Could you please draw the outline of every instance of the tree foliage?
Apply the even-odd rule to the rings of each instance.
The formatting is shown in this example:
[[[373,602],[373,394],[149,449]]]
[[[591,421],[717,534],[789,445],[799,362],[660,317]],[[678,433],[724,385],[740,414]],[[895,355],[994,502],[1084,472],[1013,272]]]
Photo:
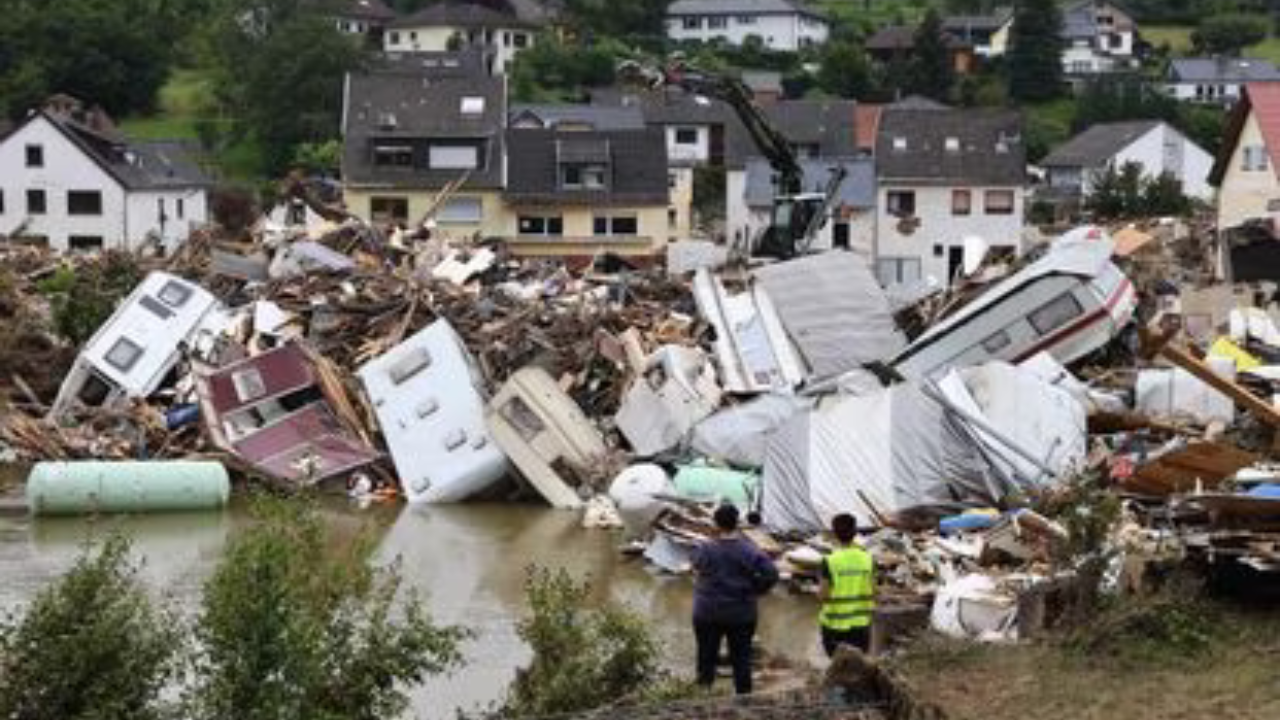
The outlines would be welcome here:
[[[129,563],[129,542],[115,535],[95,550],[88,548],[61,579],[38,594],[23,616],[0,624],[0,717],[27,720],[144,720],[161,717],[159,698],[167,682],[174,677],[181,638],[168,612],[155,608],[137,581],[137,568]]]
[[[533,650],[532,663],[519,671],[501,717],[537,716],[588,710],[629,698],[660,685],[665,679],[659,668],[660,648],[642,617],[618,605],[592,603],[590,583],[576,581],[565,571],[530,568],[525,587],[531,615],[518,624],[517,633]]]
[[[950,52],[944,39],[942,20],[936,10],[930,9],[917,29],[914,38],[914,50],[908,70],[908,88],[910,92],[943,101],[947,100],[955,78],[955,74]]]
[[[1191,210],[1191,200],[1184,194],[1181,181],[1168,172],[1152,177],[1145,175],[1141,163],[1131,161],[1125,163],[1119,168],[1110,165],[1093,175],[1091,191],[1086,201],[1086,208],[1100,219],[1111,219],[1175,215],[1185,215]]]
[[[613,0],[564,0],[564,7],[579,33],[591,36],[605,36],[617,38],[642,37],[656,37],[664,35],[665,11],[672,0],[628,0],[624,3]]]
[[[817,73],[817,86],[825,92],[839,97],[868,100],[873,92],[871,69],[862,47],[846,42],[828,42],[823,49]]]
[[[175,33],[182,33],[184,15],[177,0],[7,0],[0,15],[0,113],[16,119],[54,93],[67,93],[119,116],[153,109],[157,91],[166,79],[175,47]]]
[[[1240,13],[1231,13],[1212,16],[1203,19],[1191,36],[1191,41],[1197,53],[1217,55],[1238,55],[1241,49],[1262,41],[1267,37],[1270,24],[1266,16]]]
[[[39,283],[38,289],[51,300],[55,328],[59,335],[77,347],[86,342],[112,314],[120,300],[127,296],[143,278],[144,274],[135,257],[129,253],[120,251],[107,251],[94,262],[81,264],[75,269],[64,267]]]
[[[623,48],[615,42],[604,42],[591,45],[562,41],[547,34],[517,55],[510,74],[510,81],[514,100],[520,102],[532,102],[552,100],[577,99],[587,88],[608,86],[614,81],[617,58],[623,54]]]
[[[1007,61],[1010,97],[1018,100],[1037,101],[1051,99],[1061,93],[1062,75],[1062,41],[1060,35],[1062,16],[1055,0],[1025,0],[1017,6],[1011,35]]]
[[[457,645],[464,635],[458,628],[433,625],[416,595],[396,602],[401,580],[397,567],[374,569],[368,563],[370,545],[364,542],[342,544],[327,534],[313,509],[262,500],[254,509],[256,525],[234,542],[206,587],[196,633],[197,653],[191,668],[195,683],[190,695],[188,716],[197,720],[374,720],[399,716],[408,703],[403,687],[450,668],[460,660]]]
[[[203,55],[219,104],[238,121],[236,140],[251,139],[262,151],[262,172],[275,175],[286,168],[300,142],[324,142],[338,136],[344,75],[359,65],[361,55],[357,43],[342,35],[326,17],[312,11],[307,0],[218,0],[203,37]]]

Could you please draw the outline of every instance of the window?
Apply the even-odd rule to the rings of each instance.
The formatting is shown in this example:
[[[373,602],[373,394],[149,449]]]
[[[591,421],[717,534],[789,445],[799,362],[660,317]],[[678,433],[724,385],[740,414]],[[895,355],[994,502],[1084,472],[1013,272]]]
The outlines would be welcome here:
[[[32,189],[26,191],[27,201],[27,210],[28,214],[37,215],[42,215],[46,213],[46,196],[44,190]]]
[[[876,268],[877,272],[877,277],[882,286],[889,286],[897,284],[904,284],[918,282],[921,278],[921,261],[917,258],[895,257],[881,257],[877,262]]]
[[[139,305],[149,311],[161,320],[167,320],[175,315],[175,312],[149,295],[143,295],[139,301]]]
[[[386,223],[390,222],[397,223],[407,223],[408,217],[408,199],[401,197],[383,197],[375,196],[370,198],[370,213],[372,221]]]
[[[70,250],[74,252],[91,252],[101,250],[104,245],[104,240],[102,236],[77,235],[71,235],[68,239],[68,245]]]
[[[892,149],[896,151],[905,151],[908,145],[905,137],[898,136],[893,138],[892,143]]]
[[[675,133],[675,143],[681,145],[694,145],[698,144],[698,130],[695,128],[678,128]]]
[[[678,179],[676,173],[668,172],[668,189],[672,190],[676,188],[678,184]],[[0,197],[0,212],[3,212],[3,206],[2,197]]]
[[[479,157],[478,148],[472,145],[448,145],[432,144],[429,150],[429,165],[431,169],[475,169],[479,167]]]
[[[708,18],[707,24],[709,29],[723,29],[727,27],[727,18],[722,16],[713,16]]]
[[[984,350],[988,353],[994,355],[1011,344],[1012,340],[1008,333],[1004,330],[1000,330],[983,340],[981,344]]]
[[[485,107],[485,98],[482,96],[464,96],[460,102],[460,111],[463,116],[477,116],[483,114]]]
[[[668,222],[669,228],[674,229],[678,223],[678,211],[674,208],[669,208],[667,212]]]
[[[965,216],[970,215],[971,211],[971,191],[964,189],[952,190],[952,215]]]
[[[160,197],[162,198],[157,198],[157,216],[162,224],[167,218],[165,208],[164,198]]]
[[[960,149],[960,143],[958,137],[946,137],[944,146],[947,153],[957,153]]]
[[[1268,169],[1268,159],[1264,145],[1250,145],[1243,148],[1243,165],[1242,169],[1246,171],[1264,171]]]
[[[987,215],[1008,215],[1013,213],[1014,209],[1014,192],[1011,190],[987,190],[984,195],[984,210]]]
[[[404,358],[394,363],[388,370],[388,376],[393,384],[400,385],[420,372],[431,364],[431,356],[426,348],[416,347],[408,351]]]
[[[266,395],[267,389],[262,375],[259,369],[255,367],[249,367],[244,369],[236,371],[231,374],[231,380],[240,402],[245,403]]]
[[[161,289],[158,294],[159,299],[167,305],[176,308],[182,307],[189,299],[193,293],[192,289],[188,286],[178,281],[170,280]]]
[[[595,236],[634,236],[638,234],[638,219],[634,216],[596,216],[594,220],[593,229]]]
[[[373,152],[374,165],[381,167],[411,167],[413,159],[413,148],[408,145],[386,145],[375,145]]]
[[[523,33],[516,33],[514,36],[514,44],[516,48],[523,48],[527,47],[528,43],[528,36]]]
[[[67,191],[67,211],[69,215],[102,215],[102,199],[100,191]]]
[[[606,167],[595,165],[564,165],[562,169],[562,187],[569,189],[601,189],[606,187]]]
[[[4,194],[3,189],[0,189],[0,214],[4,214],[5,210]]]
[[[501,32],[502,44],[506,47],[510,47],[512,43],[512,38],[511,33],[507,32]]]
[[[394,31],[390,33],[389,38],[390,43],[394,45],[400,43],[400,36],[399,32],[394,32]]]
[[[29,144],[25,146],[25,155],[26,167],[39,168],[44,166],[43,146],[34,144]]]
[[[701,28],[701,17],[684,17],[682,23],[685,30],[696,30]]]
[[[741,15],[736,17],[737,24],[742,25],[755,25],[757,20],[756,16],[748,15]]]
[[[126,338],[119,338],[104,355],[104,361],[121,372],[127,372],[135,365],[144,352],[140,346]]]
[[[889,191],[887,195],[887,206],[889,214],[901,217],[914,215],[915,211],[915,193],[912,191]]]
[[[482,199],[478,197],[452,197],[443,204],[436,214],[436,220],[441,224],[477,224],[482,221],[483,209]]]
[[[518,232],[522,235],[534,235],[559,236],[563,234],[563,221],[561,216],[519,216],[518,221]]]
[[[1045,335],[1061,327],[1073,319],[1083,314],[1083,308],[1073,294],[1067,293],[1047,303],[1029,315],[1028,319],[1038,334]]]
[[[178,219],[184,219],[185,213],[185,203],[183,198],[178,198],[176,201],[176,214]]]

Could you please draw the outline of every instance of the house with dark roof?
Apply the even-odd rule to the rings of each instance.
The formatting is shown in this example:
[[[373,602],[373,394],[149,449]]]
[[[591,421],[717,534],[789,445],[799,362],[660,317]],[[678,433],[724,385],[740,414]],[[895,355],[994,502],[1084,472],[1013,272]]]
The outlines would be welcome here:
[[[1237,227],[1251,220],[1264,220],[1274,223],[1280,216],[1280,83],[1249,83],[1244,86],[1240,101],[1233,107],[1224,130],[1224,137],[1209,178],[1211,184],[1217,188],[1218,219],[1217,224],[1219,231]]]
[[[1020,252],[1027,179],[1021,115],[1012,111],[977,109],[955,110],[916,110],[887,108],[881,113],[876,152],[877,182],[877,217],[874,254],[878,276],[885,285],[910,284],[931,278],[946,286],[962,265],[966,240],[974,236],[985,241],[994,252],[1015,254]]]
[[[1168,94],[1178,100],[1208,104],[1231,105],[1239,99],[1242,86],[1247,83],[1280,82],[1280,69],[1270,60],[1255,58],[1206,57],[1202,58],[1176,58],[1171,61],[1167,70],[1165,87]]]
[[[91,251],[110,248],[134,250],[149,244],[167,253],[181,245],[193,229],[207,222],[210,180],[193,157],[195,149],[180,141],[131,141],[119,133],[103,111],[61,94],[30,114],[0,140],[0,238],[37,243],[61,251]]]
[[[381,47],[383,34],[386,25],[396,19],[397,13],[382,0],[318,0],[333,19],[338,30],[349,35],[365,36],[374,47]]]
[[[1062,9],[1063,21],[1060,32],[1063,42],[1062,60],[1064,71],[1070,76],[1083,76],[1127,70],[1137,66],[1136,52],[1138,28],[1132,16],[1119,5],[1108,0],[1078,0]]]
[[[587,131],[640,130],[646,127],[644,116],[637,106],[619,106],[615,107],[583,104],[519,104],[511,106],[509,127],[521,129],[554,129],[563,131],[582,130]]]
[[[751,37],[757,38],[766,48],[793,52],[802,48],[826,43],[830,30],[828,19],[802,0],[677,0],[668,6],[666,16],[667,38],[676,41],[693,41],[706,42],[717,40],[740,46]]]
[[[604,131],[509,128],[506,133],[509,178],[503,196],[506,223],[501,234],[514,252],[521,255],[590,257],[607,252],[625,256],[651,256],[663,250],[668,242],[680,237],[674,233],[675,219],[670,216],[667,167],[662,130],[655,128]]]
[[[897,25],[882,27],[864,42],[864,48],[868,56],[875,62],[886,65],[896,62],[908,62],[914,53],[917,28],[913,26]],[[973,46],[948,31],[943,30],[941,36],[950,54],[952,66],[955,72],[962,75],[972,72],[975,66]]]
[[[389,23],[385,32],[383,49],[390,53],[434,52],[456,51],[465,47],[481,47],[493,54],[493,72],[505,73],[519,51],[532,45],[542,22],[527,14],[523,17],[514,5],[503,0],[443,0]]]
[[[943,18],[942,24],[943,30],[973,48],[974,54],[985,59],[1002,56],[1007,50],[1013,22],[1013,9],[1007,7],[994,9],[991,13],[979,15],[951,15]]]
[[[1039,164],[1045,169],[1048,194],[1071,198],[1083,198],[1091,195],[1096,177],[1109,168],[1118,169],[1131,162],[1142,166],[1144,177],[1154,177],[1168,173],[1179,180],[1186,195],[1204,200],[1211,200],[1213,191],[1207,179],[1214,160],[1210,154],[1169,124],[1156,120],[1133,121],[1095,124],[1050,152]]]
[[[495,235],[501,230],[501,192],[505,185],[504,136],[507,120],[505,77],[471,73],[467,67],[429,67],[382,69],[347,74],[344,91],[342,179],[346,203],[351,211],[375,222],[415,226],[430,213],[443,232],[458,235]],[[435,207],[441,189],[456,189],[443,205]]]

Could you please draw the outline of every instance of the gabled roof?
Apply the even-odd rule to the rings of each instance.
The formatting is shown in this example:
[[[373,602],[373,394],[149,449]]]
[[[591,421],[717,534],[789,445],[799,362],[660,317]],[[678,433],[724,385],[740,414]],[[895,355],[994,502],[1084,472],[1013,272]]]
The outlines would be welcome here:
[[[943,18],[942,25],[944,29],[952,32],[959,31],[985,30],[993,32],[1012,22],[1013,18],[1013,8],[996,8],[992,13],[983,15],[952,15]]]
[[[876,153],[879,181],[925,184],[946,184],[959,183],[1021,186],[1025,184],[1025,147],[1022,137],[1022,117],[1015,111],[977,109],[955,110],[912,110],[886,109],[882,115]]]
[[[848,173],[838,191],[836,205],[862,209],[875,207],[876,197],[875,168],[873,159],[866,157],[821,158],[803,158],[800,163],[804,174],[803,192],[818,192],[826,187],[831,169],[842,165]],[[777,191],[774,184],[774,170],[763,157],[751,157],[746,160],[746,179],[744,191],[746,206],[759,208],[771,206]]]
[[[563,123],[587,125],[596,130],[640,130],[646,127],[643,114],[637,106],[619,106],[615,107],[595,105],[575,104],[545,105],[523,104],[511,106],[510,124],[514,126],[519,122],[535,124],[542,128],[552,128]]]
[[[1050,152],[1039,164],[1048,167],[1070,167],[1093,168],[1103,165],[1125,148],[1163,124],[1157,120],[1139,120],[1133,121],[1095,124]]]
[[[1233,108],[1224,132],[1224,139],[1209,177],[1209,182],[1216,187],[1220,185],[1239,141],[1240,135],[1250,114],[1255,114],[1264,139],[1272,171],[1280,175],[1280,83],[1248,83],[1243,87],[1240,101]]]
[[[1270,60],[1259,58],[1177,58],[1172,60],[1168,72],[1169,80],[1177,82],[1226,82],[1230,83],[1264,81],[1280,81],[1280,69]]]
[[[648,128],[643,130],[625,130],[601,132],[512,129],[507,131],[507,144],[509,175],[505,196],[508,201],[523,205],[595,205],[606,206],[665,205],[669,202],[665,136],[660,128]],[[564,161],[607,165],[609,186],[605,189],[565,190],[560,185],[560,166]]]
[[[899,25],[897,26],[887,26],[882,28],[865,41],[864,49],[874,51],[908,51],[914,48],[917,27]],[[970,47],[965,42],[951,33],[944,30],[941,34],[943,41],[949,49],[956,50]]]
[[[381,0],[326,0],[332,8],[331,12],[337,17],[378,22],[386,22],[396,18],[398,14]]]
[[[505,82],[500,76],[453,75],[447,76],[384,70],[347,74],[344,112],[344,144],[342,169],[344,181],[364,185],[384,185],[402,187],[439,188],[461,176],[460,171],[387,169],[375,166],[372,161],[372,140],[423,141],[433,139],[463,139],[479,141],[486,149],[487,161],[484,167],[471,172],[463,188],[496,188],[502,185],[502,145],[507,116]],[[477,114],[464,114],[461,109],[464,98],[478,98],[482,106]]]
[[[480,28],[519,28],[534,29],[535,24],[518,16],[515,11],[501,12],[486,5],[460,0],[444,0],[389,23],[388,28],[449,27]]]
[[[1094,0],[1081,0],[1062,9],[1062,27],[1059,35],[1066,39],[1080,39],[1095,38],[1102,30],[1095,20],[1094,5],[1108,6],[1131,20],[1132,14],[1117,3]],[[1117,28],[1123,30],[1133,28],[1122,25]]]
[[[750,15],[773,14],[798,14],[825,20],[824,16],[798,0],[677,0],[667,7],[667,16],[672,17],[691,15]]]
[[[761,108],[767,120],[793,144],[816,147],[820,155],[831,157],[852,157],[858,154],[855,110],[857,103],[852,100],[782,100]],[[731,168],[743,168],[747,157],[759,155],[760,151],[733,112],[726,107],[732,120],[726,124],[725,139],[725,165]]]

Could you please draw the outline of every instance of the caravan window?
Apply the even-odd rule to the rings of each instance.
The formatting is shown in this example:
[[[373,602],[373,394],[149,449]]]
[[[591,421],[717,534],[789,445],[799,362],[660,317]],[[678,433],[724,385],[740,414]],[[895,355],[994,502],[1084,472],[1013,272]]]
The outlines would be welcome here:
[[[158,295],[160,300],[171,307],[177,308],[183,306],[191,296],[192,292],[191,288],[177,281],[171,280],[162,287]]]
[[[988,353],[994,355],[1011,344],[1011,339],[1008,333],[1004,330],[1000,330],[982,341],[982,347]]]
[[[1050,333],[1083,314],[1083,309],[1078,300],[1071,293],[1066,293],[1040,307],[1028,316],[1029,321],[1040,336]]]
[[[173,311],[150,296],[145,294],[140,300],[139,304],[162,320],[166,320],[174,316]]]
[[[137,362],[143,352],[142,348],[135,343],[125,338],[120,338],[114,343],[103,358],[107,363],[121,372],[128,372]]]
[[[431,356],[425,348],[413,348],[404,358],[390,367],[388,374],[393,384],[400,385],[431,364]]]
[[[266,387],[261,373],[255,366],[232,373],[231,379],[240,401],[244,403],[266,395]]]

